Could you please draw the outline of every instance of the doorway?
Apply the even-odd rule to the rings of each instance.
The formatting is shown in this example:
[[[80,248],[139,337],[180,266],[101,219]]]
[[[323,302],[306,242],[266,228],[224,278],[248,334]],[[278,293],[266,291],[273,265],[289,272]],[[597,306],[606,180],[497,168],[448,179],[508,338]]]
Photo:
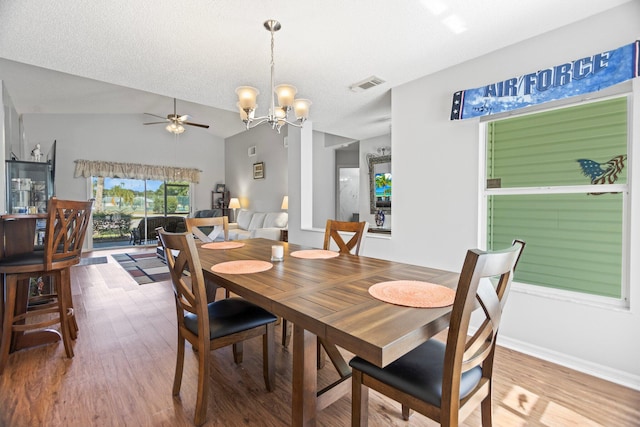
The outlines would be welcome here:
[[[352,167],[338,166],[338,184],[336,206],[336,218],[340,221],[359,221],[359,197],[360,175],[360,171],[359,167]]]

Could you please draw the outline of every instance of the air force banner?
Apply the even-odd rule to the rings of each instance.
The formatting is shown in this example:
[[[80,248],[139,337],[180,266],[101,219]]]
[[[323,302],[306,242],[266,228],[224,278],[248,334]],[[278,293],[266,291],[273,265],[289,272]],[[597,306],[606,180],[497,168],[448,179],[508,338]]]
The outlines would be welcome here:
[[[465,119],[499,113],[578,95],[598,91],[636,77],[640,74],[640,40],[620,48],[558,65],[554,67],[487,85],[483,87],[459,91],[454,94],[450,120]]]

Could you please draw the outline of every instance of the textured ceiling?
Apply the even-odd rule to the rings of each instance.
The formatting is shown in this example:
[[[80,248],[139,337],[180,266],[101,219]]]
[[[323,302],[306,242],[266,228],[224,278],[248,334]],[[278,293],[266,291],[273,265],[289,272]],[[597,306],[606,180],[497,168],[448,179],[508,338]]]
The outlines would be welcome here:
[[[517,42],[585,18],[633,0],[454,0],[390,1],[386,0],[260,1],[189,0],[181,2],[161,0],[111,1],[61,0],[1,0],[0,5],[0,79],[4,80],[19,113],[152,113],[164,116],[172,111],[171,97],[179,98],[178,113],[191,115],[196,122],[213,124],[208,132],[225,138],[243,130],[235,110],[235,87],[248,84],[260,89],[258,116],[264,114],[268,105],[270,35],[261,24],[271,18],[281,21],[283,29],[276,34],[275,47],[276,83],[293,83],[301,96],[312,100],[311,115],[314,129],[354,139],[364,139],[390,132],[391,88]],[[348,89],[352,84],[374,75],[387,82],[360,94]]]

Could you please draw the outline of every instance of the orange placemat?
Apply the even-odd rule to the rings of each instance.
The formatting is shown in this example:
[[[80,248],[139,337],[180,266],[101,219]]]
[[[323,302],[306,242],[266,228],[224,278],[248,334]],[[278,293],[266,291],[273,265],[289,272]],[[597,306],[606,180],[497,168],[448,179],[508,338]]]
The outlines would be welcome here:
[[[327,259],[336,257],[340,256],[338,252],[326,250],[302,250],[298,251],[293,251],[290,255],[297,258],[308,259]]]
[[[267,261],[253,260],[239,260],[235,261],[230,261],[217,264],[211,267],[211,270],[216,273],[229,274],[243,274],[256,273],[268,270],[272,268],[273,264]]]
[[[245,243],[234,241],[223,241],[221,242],[217,242],[207,243],[202,245],[202,248],[209,249],[230,249],[239,248],[245,246]]]
[[[406,280],[376,283],[369,288],[369,292],[372,296],[385,302],[403,306],[423,308],[430,308],[445,307],[453,304],[455,296],[455,291],[449,288],[427,282]]]

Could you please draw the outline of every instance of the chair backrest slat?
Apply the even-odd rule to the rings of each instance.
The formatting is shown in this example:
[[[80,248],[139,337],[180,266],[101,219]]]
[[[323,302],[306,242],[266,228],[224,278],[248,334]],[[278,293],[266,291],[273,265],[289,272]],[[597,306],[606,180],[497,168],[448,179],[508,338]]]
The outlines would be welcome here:
[[[330,250],[331,240],[335,242],[338,247],[340,253],[352,253],[358,256],[363,248],[364,242],[364,237],[366,234],[369,226],[366,221],[360,222],[350,222],[331,220],[327,220],[325,232],[323,248],[326,250]],[[345,242],[339,232],[355,233],[351,237],[348,242]]]

